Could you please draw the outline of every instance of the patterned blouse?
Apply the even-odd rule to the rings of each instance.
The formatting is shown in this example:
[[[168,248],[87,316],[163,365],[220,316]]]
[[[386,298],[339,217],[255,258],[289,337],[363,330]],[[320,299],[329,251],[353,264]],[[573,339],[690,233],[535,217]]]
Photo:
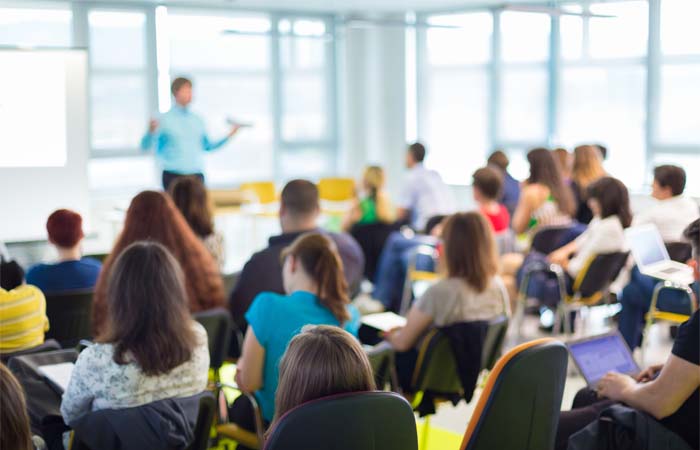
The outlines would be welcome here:
[[[145,375],[135,362],[122,365],[113,362],[113,344],[95,344],[81,352],[76,362],[67,388],[62,398],[61,411],[65,423],[69,425],[85,414],[95,410],[133,407],[168,398],[190,396],[201,392],[206,388],[208,379],[209,357],[207,333],[199,323],[193,322],[197,343],[190,360],[171,370],[168,374],[156,376]]]

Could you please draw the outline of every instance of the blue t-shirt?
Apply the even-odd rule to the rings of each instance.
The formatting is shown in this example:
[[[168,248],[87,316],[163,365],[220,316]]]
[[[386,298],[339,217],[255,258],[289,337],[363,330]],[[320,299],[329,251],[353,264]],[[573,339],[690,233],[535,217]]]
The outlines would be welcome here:
[[[279,362],[292,338],[301,331],[302,327],[306,325],[340,325],[329,309],[323,306],[314,294],[303,291],[297,291],[288,296],[268,292],[264,292],[258,295],[245,315],[246,320],[252,329],[258,341],[265,350],[265,357],[263,371],[263,387],[255,393],[265,419],[270,422],[274,415],[274,406],[275,394],[278,383]],[[357,331],[359,327],[359,314],[356,309],[348,307],[352,319],[344,324],[344,329],[357,336]]]
[[[31,267],[26,274],[26,280],[27,284],[35,285],[45,293],[50,293],[62,291],[94,288],[101,269],[101,263],[97,260],[90,258],[83,258],[79,260],[66,261],[53,264],[38,264]]]

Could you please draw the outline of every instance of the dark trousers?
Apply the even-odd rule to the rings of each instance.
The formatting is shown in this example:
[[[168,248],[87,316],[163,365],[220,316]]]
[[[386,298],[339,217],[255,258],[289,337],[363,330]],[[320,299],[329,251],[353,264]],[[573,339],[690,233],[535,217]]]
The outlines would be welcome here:
[[[594,390],[585,388],[577,393],[575,397],[570,411],[562,411],[560,415],[555,444],[555,450],[564,450],[567,448],[569,437],[584,428],[597,419],[599,415],[602,411],[615,403],[613,401],[599,398]]]
[[[235,399],[233,403],[229,408],[229,422],[235,423],[245,430],[256,433],[255,414],[252,404],[244,394]],[[240,444],[235,447],[239,450],[253,450]],[[269,425],[269,423],[263,419],[263,425],[266,429]]]
[[[171,183],[175,181],[177,178],[182,177],[189,176],[193,176],[199,178],[204,184],[204,176],[202,173],[182,174],[165,170],[162,173],[162,183],[164,191],[167,191]]]

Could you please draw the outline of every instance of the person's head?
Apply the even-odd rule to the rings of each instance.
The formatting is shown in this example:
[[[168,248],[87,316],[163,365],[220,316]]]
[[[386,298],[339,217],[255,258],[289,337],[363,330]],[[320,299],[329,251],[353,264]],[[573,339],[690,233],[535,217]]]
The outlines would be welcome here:
[[[29,416],[27,412],[26,403],[23,390],[16,378],[4,364],[0,363],[0,449],[25,450],[32,450],[33,448]]]
[[[662,165],[654,168],[654,178],[652,186],[652,196],[659,200],[664,200],[676,196],[682,195],[686,182],[686,174],[683,168],[673,165]]]
[[[590,145],[583,145],[575,148],[574,155],[572,175],[572,179],[584,190],[589,184],[605,175],[605,171],[602,164],[602,157],[597,147]]]
[[[73,249],[79,245],[84,236],[82,225],[82,217],[76,212],[66,209],[60,209],[53,212],[48,218],[46,225],[49,242],[61,249]]]
[[[185,177],[178,177],[170,186],[168,191],[175,205],[182,214],[196,235],[203,238],[213,233],[214,229],[211,211],[209,208],[209,202],[206,188],[200,179],[194,176],[189,176]]]
[[[183,106],[187,106],[192,100],[192,83],[189,79],[182,77],[176,77],[171,84],[171,92],[175,100],[179,105]]]
[[[473,197],[477,203],[482,203],[492,201],[498,201],[501,195],[503,187],[503,174],[497,169],[486,166],[488,167],[481,168],[474,172],[472,179],[473,193]]]
[[[281,225],[283,232],[290,232],[308,230],[315,228],[317,219],[320,212],[319,193],[317,186],[308,180],[296,179],[287,183],[283,189],[281,194],[280,209],[279,213]]]
[[[346,308],[349,302],[347,282],[344,275],[342,261],[334,243],[329,237],[317,232],[310,232],[300,236],[282,252],[281,256],[283,263],[283,282],[286,293],[290,294],[298,290],[311,290],[313,294],[317,295],[323,305],[329,309],[341,324],[350,318]]]
[[[426,154],[426,148],[422,143],[418,142],[414,142],[408,146],[406,156],[406,167],[410,168],[415,166],[416,164],[420,164],[424,161]]]
[[[452,278],[462,278],[473,288],[479,292],[483,292],[488,286],[492,277],[497,274],[498,268],[497,254],[495,241],[491,226],[483,215],[477,212],[467,212],[452,215],[446,220],[442,233],[444,244],[444,259],[447,270],[447,275]]]
[[[509,160],[507,156],[504,151],[500,150],[496,150],[488,157],[487,162],[488,165],[496,166],[497,167],[504,172],[506,171],[509,164]]]
[[[0,254],[0,288],[7,290],[15,289],[24,283],[24,269],[14,260],[6,261]]]
[[[569,187],[563,182],[555,161],[550,151],[545,148],[536,148],[529,151],[527,155],[527,159],[530,165],[530,175],[526,182],[529,184],[540,184],[549,188],[551,194],[558,206],[559,210],[566,214],[573,215],[575,207],[573,195]]]
[[[601,144],[593,144],[592,143],[593,147],[597,148],[600,153],[601,158],[604,160],[608,159],[607,158],[608,151],[607,147]]]
[[[624,228],[630,227],[632,220],[632,216],[627,188],[621,181],[615,178],[606,176],[599,179],[590,184],[587,189],[587,201],[590,208],[594,215],[604,219],[611,216],[617,216]]]
[[[376,198],[377,194],[383,187],[385,183],[385,174],[382,168],[378,166],[368,166],[365,170],[363,176],[363,187],[371,198]]]
[[[690,242],[692,247],[694,271],[695,279],[700,281],[700,219],[697,219],[685,228],[683,234],[684,238]],[[700,292],[696,292],[697,296]]]
[[[551,151],[554,158],[558,168],[563,179],[567,179],[571,177],[572,163],[572,156],[570,152],[564,148],[556,148]]]
[[[357,339],[339,327],[320,325],[318,326],[307,326],[291,340],[279,364],[279,381],[275,397],[275,418],[271,430],[278,418],[290,410],[308,401],[337,394],[371,391],[376,388],[372,369],[367,356]]]
[[[130,245],[119,254],[110,270],[107,291],[108,322],[105,331],[97,340],[114,344],[114,361],[118,364],[127,364],[132,357],[147,376],[165,374],[191,358],[197,340],[192,328],[183,276],[178,263],[165,247],[155,242],[141,241]]]

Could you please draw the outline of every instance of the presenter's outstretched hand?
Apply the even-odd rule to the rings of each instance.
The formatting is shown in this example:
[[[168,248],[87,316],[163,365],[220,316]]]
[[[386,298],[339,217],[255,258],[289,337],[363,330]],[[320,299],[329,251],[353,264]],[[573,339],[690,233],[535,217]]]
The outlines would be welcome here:
[[[157,120],[153,119],[151,119],[149,123],[149,133],[153,133],[158,129],[159,123]]]
[[[228,134],[229,139],[230,138],[234,136],[240,130],[241,126],[237,124],[233,124]]]

